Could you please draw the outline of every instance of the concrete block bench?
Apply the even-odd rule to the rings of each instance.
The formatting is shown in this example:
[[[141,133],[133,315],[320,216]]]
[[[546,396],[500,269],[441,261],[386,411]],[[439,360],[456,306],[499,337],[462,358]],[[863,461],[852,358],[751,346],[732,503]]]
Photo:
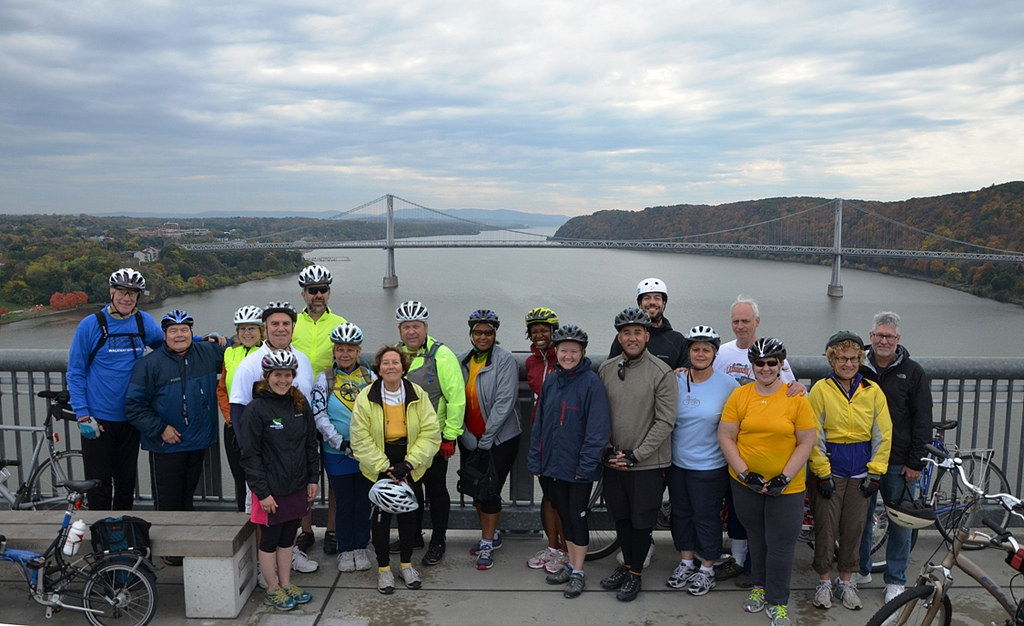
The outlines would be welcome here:
[[[163,556],[183,556],[183,574],[186,614],[190,618],[236,618],[256,585],[256,556],[255,527],[244,513],[230,512],[86,511],[75,512],[72,521],[81,518],[89,525],[103,518],[133,515],[151,523],[150,535],[154,559]],[[0,512],[0,532],[7,537],[8,546],[42,553],[54,539],[63,515],[62,511],[4,511]],[[90,538],[87,533],[85,549],[91,549]]]

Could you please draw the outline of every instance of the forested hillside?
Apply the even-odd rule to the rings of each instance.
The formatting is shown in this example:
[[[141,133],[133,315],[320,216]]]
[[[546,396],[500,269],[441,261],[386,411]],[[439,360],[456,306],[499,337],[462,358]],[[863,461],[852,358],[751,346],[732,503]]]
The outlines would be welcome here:
[[[1005,251],[1024,252],[1024,182],[1015,181],[970,192],[892,202],[844,200],[844,247],[881,247],[889,249],[924,249],[985,252],[951,242],[945,238]],[[722,243],[784,243],[788,245],[832,245],[828,211],[807,210],[831,202],[824,198],[794,197],[748,201],[715,206],[701,205],[658,206],[638,211],[607,210],[571,219],[557,231],[555,237],[582,239],[632,240],[637,239],[667,239],[720,231],[712,240]],[[1021,302],[1024,297],[1024,268],[1017,264],[911,259],[844,257],[844,266],[920,278],[1001,301]],[[782,221],[747,230],[743,227],[789,215],[785,229],[804,233],[803,240],[779,240]],[[786,260],[816,263],[831,263],[831,258],[794,255]],[[794,222],[803,228],[793,228]]]

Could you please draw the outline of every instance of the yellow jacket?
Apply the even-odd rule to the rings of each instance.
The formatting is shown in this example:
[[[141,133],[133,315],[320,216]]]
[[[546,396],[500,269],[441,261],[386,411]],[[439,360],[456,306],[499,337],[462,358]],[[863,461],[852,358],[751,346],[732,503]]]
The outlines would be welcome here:
[[[863,472],[865,465],[868,474],[883,475],[887,470],[892,437],[892,425],[884,393],[877,384],[862,378],[858,375],[854,391],[850,396],[831,375],[820,380],[811,388],[809,398],[818,433],[818,437],[810,457],[811,470],[819,477],[831,475],[849,478]]]
[[[377,481],[379,474],[388,470],[391,464],[384,452],[384,413],[381,394],[382,380],[378,379],[360,391],[355,403],[350,429],[352,455],[358,460],[361,473],[372,482]],[[408,447],[405,458],[413,467],[411,474],[413,480],[419,480],[429,467],[440,446],[441,440],[440,425],[428,396],[418,385],[403,379],[406,399],[405,404]]]

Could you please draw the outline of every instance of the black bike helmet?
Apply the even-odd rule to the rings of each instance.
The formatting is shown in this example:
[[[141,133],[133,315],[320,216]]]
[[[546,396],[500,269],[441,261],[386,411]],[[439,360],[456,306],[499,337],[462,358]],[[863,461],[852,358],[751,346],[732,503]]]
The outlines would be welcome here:
[[[755,360],[776,357],[781,360],[785,360],[787,355],[786,349],[783,343],[778,339],[774,337],[764,337],[756,340],[748,349],[748,359],[752,364]]]
[[[716,355],[718,353],[721,343],[720,335],[711,327],[706,325],[699,325],[691,328],[684,337],[685,343],[685,350],[688,352],[691,345],[697,342],[705,342],[711,344]]]
[[[165,332],[170,325],[184,324],[192,327],[194,323],[194,319],[190,314],[183,310],[174,310],[168,313],[161,319],[161,327]]]
[[[649,330],[652,323],[649,315],[644,311],[635,307],[628,307],[619,313],[614,320],[614,326],[617,331],[624,327],[630,325],[640,325]]]
[[[294,308],[290,304],[289,302],[279,301],[271,301],[263,308],[262,317],[264,324],[271,314],[276,313],[286,313],[291,317],[293,324],[297,319],[297,314]]]
[[[567,341],[572,341],[581,344],[585,349],[588,345],[589,339],[587,333],[577,326],[572,324],[567,324],[554,331],[551,341],[552,345],[557,345],[562,342]]]
[[[479,309],[470,314],[468,320],[469,329],[472,329],[477,323],[485,323],[490,325],[496,330],[500,327],[500,321],[498,316],[494,311],[483,309]]]

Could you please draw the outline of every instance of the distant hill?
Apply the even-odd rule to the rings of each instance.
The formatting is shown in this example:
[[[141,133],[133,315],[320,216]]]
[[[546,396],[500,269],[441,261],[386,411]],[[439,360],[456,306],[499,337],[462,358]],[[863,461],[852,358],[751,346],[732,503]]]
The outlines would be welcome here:
[[[890,202],[844,200],[844,226],[857,221],[858,233],[883,233],[888,239],[884,247],[894,249],[950,249],[950,243],[893,224],[886,219],[955,240],[1002,250],[1024,251],[1024,181],[1014,181],[974,191]],[[726,230],[715,241],[733,243],[765,242],[771,231],[743,229],[751,224],[789,215],[791,220],[806,220],[808,232],[820,232],[822,224],[811,224],[813,211],[798,217],[794,214],[830,202],[828,198],[790,197],[755,200],[718,205],[679,205],[651,207],[638,211],[609,210],[572,218],[557,230],[555,237],[615,240],[675,238]],[[1018,265],[921,259],[861,258],[844,258],[844,266],[920,278],[997,300],[1020,302],[1024,299],[1024,268]],[[832,259],[794,256],[787,260],[816,263],[830,263]],[[809,237],[802,245],[820,245],[824,242]],[[843,245],[857,247],[844,235]],[[738,254],[750,257],[757,254]]]

